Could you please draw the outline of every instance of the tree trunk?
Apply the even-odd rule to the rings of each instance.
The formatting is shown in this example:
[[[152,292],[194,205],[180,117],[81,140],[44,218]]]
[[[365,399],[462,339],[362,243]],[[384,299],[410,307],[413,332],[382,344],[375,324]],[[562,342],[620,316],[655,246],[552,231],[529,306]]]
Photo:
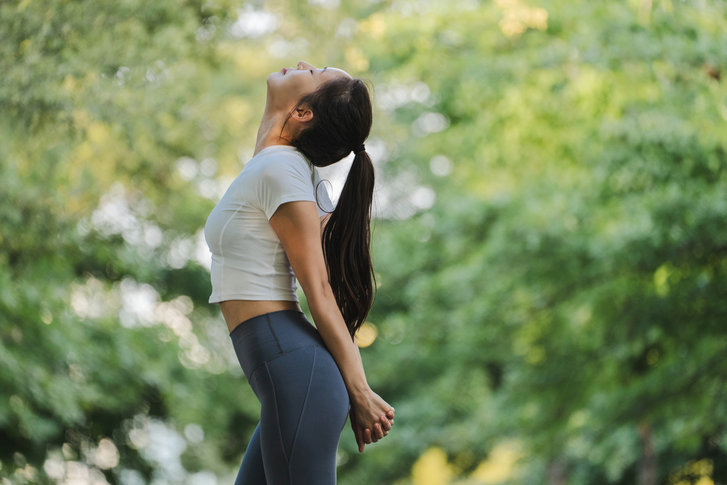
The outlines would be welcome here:
[[[642,447],[642,452],[641,459],[639,463],[638,474],[638,485],[656,485],[657,481],[657,458],[653,445],[651,428],[648,423],[642,423],[638,429]]]
[[[547,468],[547,481],[548,485],[566,485],[566,468],[564,460],[558,458],[554,458],[549,461]]]

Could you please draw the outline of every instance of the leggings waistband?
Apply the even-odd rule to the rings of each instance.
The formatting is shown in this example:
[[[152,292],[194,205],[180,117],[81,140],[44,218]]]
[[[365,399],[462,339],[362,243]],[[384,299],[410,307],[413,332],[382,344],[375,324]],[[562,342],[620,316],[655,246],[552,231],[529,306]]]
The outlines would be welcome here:
[[[280,355],[302,347],[313,345],[324,347],[323,341],[314,326],[310,323],[302,312],[291,310],[282,310],[260,315],[244,321],[234,328],[230,335],[237,356],[244,373],[249,378],[254,370],[260,365]]]

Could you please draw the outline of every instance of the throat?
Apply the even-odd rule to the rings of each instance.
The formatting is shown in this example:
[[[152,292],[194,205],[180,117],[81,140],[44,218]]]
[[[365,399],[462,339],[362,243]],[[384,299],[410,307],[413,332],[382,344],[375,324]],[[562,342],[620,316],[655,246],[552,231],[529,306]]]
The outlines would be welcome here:
[[[278,145],[291,145],[291,139],[290,139],[284,117],[278,116],[272,116],[264,115],[261,121],[257,132],[254,156],[263,149],[269,146]]]

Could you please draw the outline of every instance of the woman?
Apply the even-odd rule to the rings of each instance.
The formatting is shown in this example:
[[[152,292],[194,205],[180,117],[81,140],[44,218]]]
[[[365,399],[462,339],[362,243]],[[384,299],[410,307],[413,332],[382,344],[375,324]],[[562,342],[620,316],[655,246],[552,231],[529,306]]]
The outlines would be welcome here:
[[[365,83],[336,68],[318,69],[302,61],[296,69],[284,68],[268,77],[266,106],[257,135],[255,154],[208,217],[204,235],[212,253],[211,275],[213,290],[210,303],[219,303],[241,366],[261,405],[261,418],[246,451],[236,484],[335,484],[335,456],[340,434],[349,414],[360,453],[366,445],[384,437],[393,425],[394,409],[369,388],[353,335],[365,319],[373,300],[372,268],[369,253],[369,223],[374,180],[373,167],[363,145],[372,124],[371,102]],[[356,155],[335,211],[314,167],[331,165],[353,151]],[[309,324],[297,303],[295,278],[304,291],[316,328]]]

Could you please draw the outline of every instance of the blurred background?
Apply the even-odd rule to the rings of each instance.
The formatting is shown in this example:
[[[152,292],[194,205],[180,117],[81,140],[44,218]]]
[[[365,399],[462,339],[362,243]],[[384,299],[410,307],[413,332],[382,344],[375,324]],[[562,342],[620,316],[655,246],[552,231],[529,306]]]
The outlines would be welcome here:
[[[727,484],[727,2],[720,0],[269,0],[12,0],[0,2],[0,484],[231,484],[258,415],[258,404],[239,368],[217,307],[209,305],[209,256],[201,231],[209,212],[251,155],[264,101],[266,75],[303,59],[319,66],[338,66],[372,84],[376,120],[367,146],[377,167],[373,248],[379,286],[376,304],[358,337],[371,386],[397,408],[396,426],[389,437],[358,455],[350,428],[344,430],[338,455],[339,484],[548,484]],[[325,172],[335,198],[350,159]]]

